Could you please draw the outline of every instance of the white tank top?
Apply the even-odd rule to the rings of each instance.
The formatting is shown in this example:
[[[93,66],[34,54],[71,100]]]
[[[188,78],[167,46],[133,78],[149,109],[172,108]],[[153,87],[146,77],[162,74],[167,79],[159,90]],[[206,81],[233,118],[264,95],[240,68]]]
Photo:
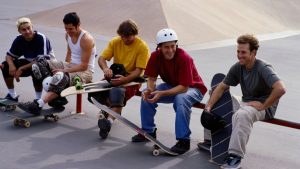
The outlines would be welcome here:
[[[68,34],[67,39],[68,45],[71,51],[71,64],[75,64],[76,65],[81,64],[81,56],[82,50],[80,46],[80,42],[82,37],[86,32],[85,31],[81,31],[81,32],[75,45],[74,43],[73,43],[70,36]],[[96,54],[96,47],[94,44],[90,58],[88,66],[88,69],[94,72],[94,66]]]

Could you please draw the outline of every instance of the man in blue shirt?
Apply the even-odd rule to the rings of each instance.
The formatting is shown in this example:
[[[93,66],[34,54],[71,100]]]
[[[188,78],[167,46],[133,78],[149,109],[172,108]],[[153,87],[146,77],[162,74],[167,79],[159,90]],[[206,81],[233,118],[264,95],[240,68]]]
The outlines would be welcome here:
[[[13,42],[10,49],[7,53],[6,57],[6,61],[2,63],[1,67],[4,79],[8,89],[8,93],[5,98],[15,101],[18,101],[18,96],[14,88],[14,78],[18,82],[20,81],[20,77],[25,77],[32,76],[32,78],[36,94],[37,99],[41,98],[43,86],[42,88],[42,81],[37,79],[33,76],[32,69],[32,65],[39,55],[46,56],[47,59],[54,58],[54,54],[49,40],[46,36],[36,31],[33,31],[33,27],[31,22],[29,18],[22,17],[17,20],[16,24],[20,35],[17,36]]]

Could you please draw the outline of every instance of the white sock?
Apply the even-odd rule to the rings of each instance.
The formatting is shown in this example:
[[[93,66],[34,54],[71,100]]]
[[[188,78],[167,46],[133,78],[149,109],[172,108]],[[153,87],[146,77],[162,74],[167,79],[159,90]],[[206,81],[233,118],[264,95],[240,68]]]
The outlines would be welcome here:
[[[114,121],[111,117],[110,117],[108,117],[108,121],[109,120],[112,125]]]
[[[8,91],[11,97],[16,98],[17,96],[15,89],[8,89]]]
[[[34,93],[36,94],[36,99],[39,99],[37,100],[41,99],[42,93],[43,92],[38,92]]]
[[[39,107],[43,107],[45,105],[45,101],[44,103],[43,99],[40,99],[37,101],[39,105]]]

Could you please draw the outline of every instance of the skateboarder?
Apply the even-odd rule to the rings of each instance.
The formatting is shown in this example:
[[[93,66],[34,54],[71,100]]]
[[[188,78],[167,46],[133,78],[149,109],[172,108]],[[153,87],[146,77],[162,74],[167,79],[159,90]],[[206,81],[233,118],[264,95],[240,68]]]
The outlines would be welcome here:
[[[39,114],[45,104],[59,97],[61,91],[70,85],[74,85],[72,81],[74,76],[79,76],[83,83],[91,82],[94,69],[94,65],[96,46],[93,37],[86,31],[81,28],[79,16],[74,12],[72,12],[65,15],[63,20],[66,32],[66,36],[65,37],[68,45],[67,48],[67,52],[65,62],[59,61],[48,61],[41,59],[37,63],[32,66],[33,71],[36,78],[44,79],[48,76],[53,74],[52,80],[49,87],[48,92],[44,95],[42,99],[35,100],[31,102],[24,103],[19,105],[19,107],[30,113]],[[63,97],[61,103],[61,104],[65,104],[68,102]]]
[[[142,129],[154,137],[156,137],[156,129],[154,121],[154,117],[156,113],[156,108],[158,107],[158,103],[172,103],[176,114],[175,127],[176,139],[178,142],[170,149],[174,152],[182,154],[190,149],[190,136],[191,132],[189,127],[191,108],[195,102],[200,102],[207,90],[195,66],[192,58],[182,49],[177,46],[178,37],[173,29],[163,29],[158,32],[156,37],[157,45],[157,50],[152,53],[144,74],[149,77],[147,84],[147,88],[143,91],[140,110],[141,112],[141,119]],[[139,134],[132,137],[132,142],[142,142],[148,140],[142,135]],[[156,85],[156,81],[159,74],[164,83]]]
[[[133,20],[129,19],[122,22],[119,26],[117,32],[119,36],[116,37],[111,40],[108,45],[101,54],[99,58],[98,63],[103,72],[106,79],[110,81],[113,86],[117,86],[128,83],[141,76],[142,76],[150,55],[149,49],[147,45],[138,35],[138,26]],[[116,112],[120,114],[127,101],[139,91],[140,85],[136,86],[124,87],[116,87],[109,91],[105,92],[98,92],[89,94],[89,100],[91,103],[90,97],[94,98],[99,102],[106,105]],[[99,119],[98,124],[100,131],[99,133],[101,138],[105,139],[107,137],[114,119],[110,114],[108,117],[109,118]],[[112,59],[115,66],[117,64],[117,69],[125,68],[126,74],[120,74],[113,76],[113,66],[110,69],[106,63]]]
[[[237,54],[238,62],[233,65],[230,69],[223,82],[219,84],[212,94],[206,106],[205,111],[210,112],[212,107],[222,95],[224,91],[228,90],[230,86],[235,86],[240,84],[243,95],[240,101],[237,98],[233,105],[235,112],[232,118],[232,132],[228,150],[229,154],[221,168],[230,169],[241,168],[241,160],[244,156],[246,151],[246,147],[252,128],[254,122],[267,119],[274,117],[275,113],[280,97],[285,94],[285,89],[284,85],[270,64],[260,59],[256,58],[257,51],[259,47],[259,42],[255,36],[246,34],[247,35],[241,35],[237,40]]]
[[[20,77],[25,77],[32,76],[32,80],[34,85],[36,95],[35,98],[40,100],[42,93],[42,81],[37,79],[33,76],[31,67],[34,62],[39,55],[47,55],[47,59],[54,59],[54,53],[51,46],[49,39],[43,34],[39,32],[33,30],[33,26],[30,19],[25,17],[22,17],[17,20],[16,24],[19,34],[14,40],[9,50],[6,55],[6,60],[1,65],[3,75],[6,85],[8,89],[8,93],[5,98],[14,101],[18,101],[18,97],[16,92],[14,88],[14,78],[18,82],[20,81]]]

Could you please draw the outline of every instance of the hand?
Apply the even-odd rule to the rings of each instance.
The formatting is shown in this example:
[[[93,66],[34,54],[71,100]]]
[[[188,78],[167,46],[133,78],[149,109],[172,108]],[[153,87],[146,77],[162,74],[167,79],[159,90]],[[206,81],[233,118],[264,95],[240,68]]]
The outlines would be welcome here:
[[[248,106],[252,106],[253,107],[259,111],[261,111],[265,109],[262,103],[258,101],[252,101],[247,103]]]
[[[210,106],[206,106],[204,110],[207,112],[211,112],[211,107]]]
[[[154,91],[150,93],[151,97],[150,99],[148,96],[147,101],[151,103],[156,103],[163,95],[163,91],[159,91],[157,90],[155,91]]]
[[[111,77],[112,79],[113,74],[112,70],[108,68],[104,68],[106,69],[103,69],[103,72],[105,77],[110,79]]]
[[[114,86],[119,86],[126,83],[126,80],[124,76],[120,75],[115,75],[115,77],[111,79],[110,83]]]
[[[15,76],[15,74],[17,70],[15,66],[14,65],[10,65],[9,68],[9,75],[14,76]]]
[[[19,76],[20,77],[22,73],[23,72],[21,68],[20,68],[16,71],[15,76],[15,78],[18,83],[20,80]]]
[[[151,90],[147,89],[143,91],[142,94],[142,99],[146,101],[148,101],[148,99],[151,94]]]

